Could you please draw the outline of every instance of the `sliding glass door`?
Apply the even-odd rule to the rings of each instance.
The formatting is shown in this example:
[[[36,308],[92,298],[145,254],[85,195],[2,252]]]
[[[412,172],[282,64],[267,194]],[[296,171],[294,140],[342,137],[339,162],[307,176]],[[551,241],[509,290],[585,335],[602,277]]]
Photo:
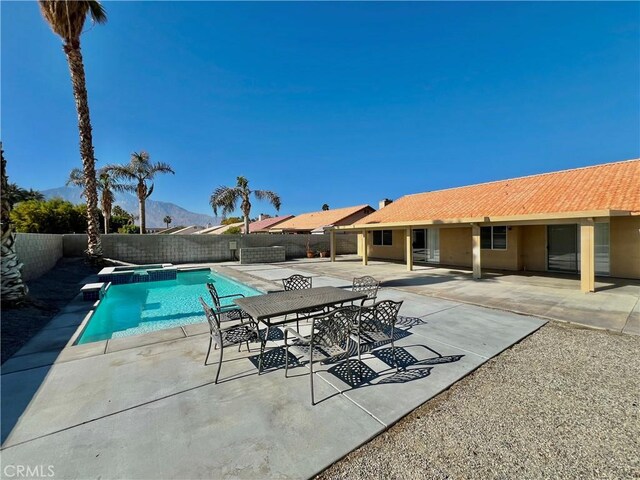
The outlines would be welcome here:
[[[433,228],[429,228],[427,229],[414,229],[412,233],[413,237],[412,239],[413,257],[414,263],[440,263],[439,234],[439,229]]]
[[[547,231],[548,255],[548,270],[553,271],[570,272],[574,273],[578,272],[578,229],[576,224],[569,224],[567,225],[549,225]]]

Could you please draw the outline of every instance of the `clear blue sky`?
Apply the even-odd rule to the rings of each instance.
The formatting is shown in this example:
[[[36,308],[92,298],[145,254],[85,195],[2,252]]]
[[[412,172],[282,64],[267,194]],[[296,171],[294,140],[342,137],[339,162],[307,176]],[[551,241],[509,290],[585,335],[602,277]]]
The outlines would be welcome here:
[[[146,149],[154,160],[172,163],[177,174],[158,179],[153,199],[174,202],[197,212],[210,213],[208,199],[215,186],[233,184],[237,175],[246,175],[254,188],[273,189],[281,194],[284,214],[318,210],[324,202],[333,208],[365,203],[376,207],[380,198],[632,158],[640,156],[640,3],[299,3],[105,2],[110,22],[89,29],[82,37],[97,163],[127,162],[130,152]],[[79,164],[76,116],[62,44],[42,20],[36,3],[2,2],[2,136],[11,181],[39,190],[63,185],[68,171]],[[253,213],[273,213],[272,209],[256,201]]]

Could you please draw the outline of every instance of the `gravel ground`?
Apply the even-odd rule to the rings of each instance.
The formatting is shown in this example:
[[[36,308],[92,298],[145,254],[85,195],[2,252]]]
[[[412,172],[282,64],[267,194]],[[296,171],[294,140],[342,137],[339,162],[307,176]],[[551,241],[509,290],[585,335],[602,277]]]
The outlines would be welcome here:
[[[62,258],[55,267],[44,275],[27,283],[29,290],[28,298],[25,303],[17,307],[3,307],[0,318],[1,340],[1,362],[3,363],[25,344],[32,337],[57,314],[57,312],[79,293],[80,289],[79,282],[98,270],[85,264],[82,258]]]
[[[615,334],[549,323],[537,332],[489,362],[474,373],[418,409],[387,431],[329,468],[316,478],[323,479],[393,478],[466,479],[543,479],[640,478],[640,337]]]

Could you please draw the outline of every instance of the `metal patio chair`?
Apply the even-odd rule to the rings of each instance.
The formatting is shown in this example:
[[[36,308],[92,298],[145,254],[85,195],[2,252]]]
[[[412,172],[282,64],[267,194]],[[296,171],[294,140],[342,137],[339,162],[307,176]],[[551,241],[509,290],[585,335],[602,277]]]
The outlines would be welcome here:
[[[204,364],[206,367],[210,354],[212,345],[220,349],[220,357],[214,383],[218,383],[223,357],[224,348],[233,345],[239,345],[240,348],[244,342],[250,352],[249,342],[254,342],[258,340],[259,336],[257,326],[251,323],[243,324],[236,324],[222,329],[221,324],[220,315],[218,311],[210,306],[200,297],[200,302],[204,310],[209,326],[210,332],[209,345]]]
[[[365,276],[361,277],[353,277],[352,291],[357,292],[362,292],[367,294],[367,298],[362,300],[361,304],[364,305],[365,302],[370,301],[375,302],[380,284],[381,282],[370,276]]]
[[[249,316],[240,308],[234,305],[229,305],[221,306],[221,299],[232,298],[243,298],[246,296],[240,293],[221,296],[219,295],[215,286],[213,283],[207,283],[206,285],[212,299],[214,308],[217,310],[221,322],[225,322],[238,320],[243,324],[245,319],[249,319]]]
[[[399,371],[394,342],[395,326],[397,321],[398,313],[403,301],[384,300],[369,306],[361,306],[359,312],[351,326],[351,337],[357,344],[358,359],[361,360],[361,344],[372,345],[371,350],[375,349],[377,344],[390,342],[395,365],[397,371]]]
[[[340,308],[325,314],[310,318],[312,322],[311,335],[303,336],[291,328],[286,328],[284,336],[285,354],[285,377],[288,377],[289,351],[293,351],[298,356],[308,361],[310,369],[311,404],[315,406],[313,364],[318,361],[323,362],[342,356],[347,360],[347,368],[348,376],[351,377],[350,366],[348,362],[349,357],[348,353],[350,330],[359,309],[351,307]],[[295,337],[289,342],[289,335]]]
[[[299,274],[295,274],[287,278],[282,279],[283,287],[285,291],[289,291],[311,289],[312,287],[312,277],[307,277]],[[319,312],[315,311],[304,311],[296,314],[296,328],[299,333],[299,322],[301,318],[307,318],[308,316]]]

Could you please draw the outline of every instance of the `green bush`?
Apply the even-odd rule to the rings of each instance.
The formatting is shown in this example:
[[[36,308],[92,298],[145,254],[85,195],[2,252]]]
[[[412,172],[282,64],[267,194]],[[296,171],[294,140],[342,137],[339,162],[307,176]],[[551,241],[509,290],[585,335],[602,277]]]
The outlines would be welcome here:
[[[48,233],[55,234],[78,233],[85,233],[87,228],[86,209],[86,205],[75,205],[60,198],[55,198],[47,201],[31,200],[18,203],[10,213],[12,223],[15,225],[16,231],[24,233]]]
[[[140,227],[132,224],[128,224],[123,226],[118,229],[118,233],[125,234],[136,234],[140,232]]]
[[[222,234],[241,234],[242,230],[241,231],[241,227],[237,226],[233,227],[231,227]]]

